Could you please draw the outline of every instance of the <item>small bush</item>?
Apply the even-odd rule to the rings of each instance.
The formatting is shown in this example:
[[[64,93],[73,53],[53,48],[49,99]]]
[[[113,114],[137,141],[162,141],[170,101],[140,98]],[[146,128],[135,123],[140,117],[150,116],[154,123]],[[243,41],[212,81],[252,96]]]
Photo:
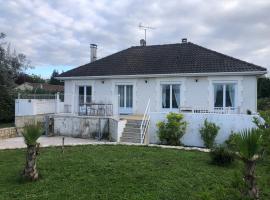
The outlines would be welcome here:
[[[235,157],[233,152],[230,151],[227,147],[223,145],[220,145],[215,147],[211,150],[210,155],[213,164],[215,164],[221,166],[227,166],[234,162]]]
[[[180,140],[181,138],[184,134],[186,129],[187,123],[188,122],[183,121],[183,117],[185,117],[181,114],[174,113],[170,113],[165,117],[167,118],[167,122],[164,121],[160,122],[157,123],[158,131],[158,136],[160,140],[163,144],[174,145],[179,145],[181,144]]]
[[[210,148],[212,148],[213,147],[215,143],[215,139],[217,135],[220,128],[220,127],[215,124],[215,123],[209,122],[208,123],[207,118],[204,122],[204,125],[200,130],[201,137],[204,143],[205,147]]]
[[[266,111],[262,111],[260,112],[260,116],[263,118],[264,122],[258,118],[256,117],[253,118],[253,121],[257,127],[258,128],[261,130],[262,130],[262,145],[264,149],[266,155],[270,156],[270,110]]]

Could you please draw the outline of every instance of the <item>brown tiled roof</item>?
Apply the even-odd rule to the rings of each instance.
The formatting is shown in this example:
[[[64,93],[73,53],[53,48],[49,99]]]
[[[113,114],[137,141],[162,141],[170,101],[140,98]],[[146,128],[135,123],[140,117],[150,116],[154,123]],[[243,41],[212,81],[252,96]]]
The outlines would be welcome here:
[[[96,61],[76,68],[63,73],[58,77],[98,76],[123,75],[136,75],[159,74],[190,73],[205,73],[228,72],[250,72],[255,71],[266,72],[265,68],[228,56],[189,42],[187,43],[145,46],[135,46],[103,58]]]
[[[35,89],[37,88],[52,92],[63,92],[64,90],[64,86],[60,85],[54,85],[46,83],[26,83],[32,86],[34,90]]]

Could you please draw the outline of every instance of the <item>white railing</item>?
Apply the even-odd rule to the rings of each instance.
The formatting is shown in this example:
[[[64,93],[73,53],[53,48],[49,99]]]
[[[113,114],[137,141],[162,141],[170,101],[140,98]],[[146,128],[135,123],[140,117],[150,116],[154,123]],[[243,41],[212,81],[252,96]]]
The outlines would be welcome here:
[[[18,93],[18,99],[42,99],[40,100],[47,99],[55,99],[57,98],[57,94],[34,94],[22,93]]]
[[[225,114],[240,114],[240,108],[238,107],[224,107],[226,108],[220,107],[215,107],[211,109],[210,109],[203,107],[179,107],[179,111],[182,112],[199,113],[208,113]]]
[[[146,132],[147,132],[150,121],[150,117],[149,113],[150,109],[150,99],[149,99],[144,113],[140,128],[141,138],[141,144],[143,144],[145,139]]]

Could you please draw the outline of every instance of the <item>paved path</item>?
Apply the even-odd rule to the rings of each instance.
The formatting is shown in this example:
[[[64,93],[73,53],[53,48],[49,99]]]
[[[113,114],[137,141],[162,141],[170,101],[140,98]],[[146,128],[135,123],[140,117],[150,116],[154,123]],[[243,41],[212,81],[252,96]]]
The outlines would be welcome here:
[[[100,141],[89,139],[85,139],[68,137],[64,137],[64,143],[65,146],[89,145],[127,145],[140,146],[144,146],[144,144],[132,143],[121,143],[104,141]],[[5,139],[0,140],[0,150],[7,149],[15,149],[26,148],[26,146],[24,143],[23,137],[17,137],[13,138]],[[59,136],[55,136],[51,137],[42,136],[38,139],[38,143],[39,142],[41,147],[58,146],[62,146],[62,139],[63,137]],[[196,147],[192,147],[174,146],[160,145],[154,144],[150,144],[146,146],[152,147],[156,147],[170,149],[174,149],[193,150],[205,152],[209,152],[209,149],[200,148]]]
[[[0,140],[0,149],[11,149],[26,148],[26,146],[24,143],[23,137],[14,137],[16,138],[12,138]],[[88,139],[75,138],[69,137],[65,137],[64,141],[64,145],[67,146],[83,145],[92,144],[112,144],[115,142],[106,142]],[[58,136],[50,137],[42,136],[38,139],[38,143],[39,142],[41,147],[58,146],[62,146],[62,139],[63,137]]]

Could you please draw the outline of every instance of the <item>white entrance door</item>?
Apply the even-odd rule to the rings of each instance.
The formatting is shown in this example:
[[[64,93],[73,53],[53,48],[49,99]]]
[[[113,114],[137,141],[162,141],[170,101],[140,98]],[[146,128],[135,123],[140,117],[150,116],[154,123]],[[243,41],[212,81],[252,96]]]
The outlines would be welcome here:
[[[133,86],[131,85],[118,85],[118,95],[119,99],[118,103],[119,107],[119,114],[132,114],[133,106]]]

